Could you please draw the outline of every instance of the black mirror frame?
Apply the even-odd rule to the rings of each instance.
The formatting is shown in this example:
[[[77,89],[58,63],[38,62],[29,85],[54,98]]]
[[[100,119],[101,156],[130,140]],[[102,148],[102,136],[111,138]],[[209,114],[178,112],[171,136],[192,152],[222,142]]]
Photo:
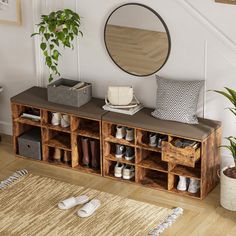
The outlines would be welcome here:
[[[170,35],[169,30],[165,22],[162,18],[155,10],[150,7],[143,4],[137,3],[126,3],[128,4],[124,4],[114,9],[110,14],[106,21],[104,29],[104,41],[106,49],[110,57],[115,64],[116,65],[123,71],[131,75],[139,77],[147,77],[157,73],[157,72],[163,68],[167,61],[170,55],[171,49],[171,39]],[[113,14],[115,12],[119,9],[128,5],[135,5],[143,7],[149,10],[158,17],[160,21],[161,21],[166,31],[168,40],[168,46],[169,44],[167,55],[165,60],[161,67],[156,70],[155,72],[145,75],[141,75],[133,74],[134,73],[129,72],[124,69],[119,65],[117,63],[112,57],[108,49],[106,41],[106,29],[108,22]]]

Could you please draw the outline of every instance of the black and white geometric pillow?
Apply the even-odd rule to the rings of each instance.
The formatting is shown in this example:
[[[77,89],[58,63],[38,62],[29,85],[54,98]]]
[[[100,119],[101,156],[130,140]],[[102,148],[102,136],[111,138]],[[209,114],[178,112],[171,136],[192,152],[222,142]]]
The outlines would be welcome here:
[[[197,114],[197,108],[199,96],[201,89],[204,84],[203,80],[186,81],[180,80],[165,79],[157,76],[157,96],[156,109],[152,112],[152,116],[159,119],[175,121],[191,124],[198,124]]]

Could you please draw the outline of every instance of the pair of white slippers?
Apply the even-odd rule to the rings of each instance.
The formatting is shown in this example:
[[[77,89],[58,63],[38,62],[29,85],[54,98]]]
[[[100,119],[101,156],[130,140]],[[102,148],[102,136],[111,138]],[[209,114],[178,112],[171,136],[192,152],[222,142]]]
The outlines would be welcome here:
[[[58,203],[58,205],[59,209],[64,210],[66,210],[71,209],[71,208],[76,206],[85,204],[82,208],[77,211],[77,215],[82,218],[90,217],[96,210],[100,207],[101,203],[98,199],[94,199],[90,200],[88,196],[84,195],[82,195],[78,197],[72,197],[62,201]]]

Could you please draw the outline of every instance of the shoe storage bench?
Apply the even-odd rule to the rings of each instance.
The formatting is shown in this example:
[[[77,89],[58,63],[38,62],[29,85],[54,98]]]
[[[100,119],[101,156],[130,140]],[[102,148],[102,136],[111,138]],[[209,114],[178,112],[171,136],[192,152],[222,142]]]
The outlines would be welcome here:
[[[177,122],[165,121],[156,119],[150,116],[152,109],[145,108],[132,116],[109,112],[104,115],[102,124],[103,134],[103,173],[105,177],[131,183],[135,183],[144,186],[175,193],[192,197],[202,199],[217,185],[218,181],[217,172],[220,167],[220,152],[219,148],[221,141],[221,126],[220,122],[199,118],[199,125],[190,125]],[[114,153],[114,144],[118,144],[135,148],[135,157],[131,162],[124,159],[119,159],[120,163],[132,165],[135,167],[135,177],[130,180],[126,180],[114,177],[114,169],[117,159]],[[187,191],[181,191],[177,190],[177,184],[180,176],[200,180],[200,190],[193,194]],[[130,142],[123,139],[119,139],[115,138],[116,129],[117,125],[134,129],[134,140]],[[173,138],[178,138],[196,141],[199,146],[195,149],[191,147],[179,148],[173,146],[171,142]],[[155,133],[166,137],[166,141],[162,141],[161,148],[155,147],[150,147],[149,142],[149,133]]]
[[[76,108],[52,103],[47,101],[47,92],[45,88],[34,87],[16,96],[11,99],[13,126],[13,140],[15,153],[19,157],[24,157],[19,155],[18,141],[18,137],[27,131],[36,128],[40,129],[42,154],[41,161],[50,164],[70,168],[84,172],[100,175],[102,175],[102,159],[100,158],[100,169],[94,169],[82,166],[82,150],[81,139],[86,136],[90,140],[95,140],[99,142],[100,150],[100,157],[102,156],[101,127],[101,116],[105,113],[102,108],[103,100],[99,99],[92,99],[92,101],[80,108]],[[64,128],[59,125],[55,126],[51,124],[52,112],[58,112],[69,115],[70,119],[70,125],[68,128]],[[22,113],[29,108],[39,109],[40,115],[40,121],[36,121],[24,118],[21,117]],[[53,155],[55,149],[60,150],[63,157],[63,153],[71,156],[71,162],[55,162]]]
[[[34,128],[40,129],[42,152],[41,162],[97,175],[101,175],[118,181],[122,181],[156,189],[170,192],[199,199],[203,199],[217,184],[219,180],[217,176],[217,172],[220,167],[220,152],[219,148],[221,141],[221,126],[220,122],[199,118],[199,125],[191,125],[168,121],[159,120],[152,117],[151,114],[152,109],[145,108],[132,116],[111,112],[107,112],[102,109],[104,102],[102,99],[97,99],[93,98],[90,102],[80,108],[76,108],[52,103],[47,101],[47,91],[45,88],[33,87],[11,99],[13,126],[13,140],[15,153],[17,157],[25,158],[19,155],[18,138],[26,132]],[[84,137],[98,141],[100,146],[100,169],[89,168],[84,166],[82,160],[82,147],[81,140]],[[198,192],[193,194],[187,191],[178,191],[177,187],[179,176],[200,180],[200,188]],[[114,177],[114,169],[117,162],[129,165],[135,167],[135,176],[129,180]],[[123,145],[129,147],[133,147],[135,152],[135,158],[129,161],[124,158],[118,160],[115,155],[115,149],[117,144]],[[70,119],[70,127],[66,128],[59,126],[55,126],[51,124],[52,112],[58,112],[69,115]],[[134,140],[130,141],[116,138],[116,126],[121,126],[134,129]],[[170,142],[176,138],[186,139],[198,142],[198,147],[195,149],[191,147],[183,148],[177,148]],[[163,141],[161,147],[151,147],[149,144],[149,133],[154,133],[162,135],[167,138]],[[40,121],[23,118],[20,116],[29,108],[38,109],[40,116]],[[64,156],[70,154],[71,158],[71,162],[55,162],[53,155],[55,149],[60,150]]]

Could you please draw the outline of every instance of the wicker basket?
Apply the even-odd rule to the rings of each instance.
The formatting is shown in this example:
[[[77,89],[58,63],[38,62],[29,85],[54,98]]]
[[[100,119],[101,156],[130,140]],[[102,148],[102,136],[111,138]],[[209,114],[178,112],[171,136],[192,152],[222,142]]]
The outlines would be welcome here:
[[[195,167],[195,163],[199,158],[200,160],[200,147],[196,149],[192,148],[194,147],[179,148],[172,145],[171,143],[163,141],[162,144],[162,160],[168,162],[172,162],[170,163],[185,165],[183,166]]]

